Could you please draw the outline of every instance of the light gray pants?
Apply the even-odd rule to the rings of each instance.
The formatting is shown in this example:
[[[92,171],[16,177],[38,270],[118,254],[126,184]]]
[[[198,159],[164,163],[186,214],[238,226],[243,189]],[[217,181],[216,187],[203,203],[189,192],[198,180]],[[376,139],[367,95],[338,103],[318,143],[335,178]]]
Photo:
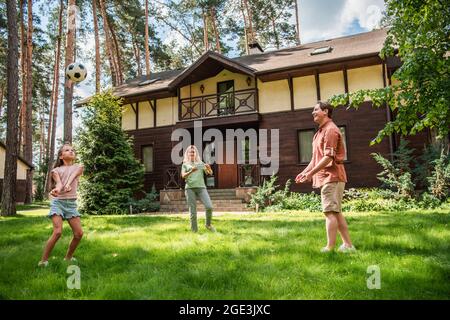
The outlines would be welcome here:
[[[195,232],[198,231],[197,220],[197,208],[196,203],[198,198],[204,204],[206,212],[206,226],[210,226],[212,218],[212,210],[213,208],[212,203],[206,188],[187,188],[185,192],[186,197],[190,215],[191,230]]]

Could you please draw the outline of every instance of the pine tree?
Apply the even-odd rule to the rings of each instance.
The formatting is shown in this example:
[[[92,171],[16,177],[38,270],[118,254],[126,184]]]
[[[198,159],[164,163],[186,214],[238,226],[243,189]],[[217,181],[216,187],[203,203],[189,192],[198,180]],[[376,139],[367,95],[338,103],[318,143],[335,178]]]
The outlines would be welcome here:
[[[136,193],[142,190],[144,177],[143,165],[134,157],[132,141],[121,128],[121,111],[120,100],[109,91],[95,95],[85,110],[82,120],[82,125],[77,133],[76,148],[79,157],[84,166],[84,174],[80,186],[80,194],[82,199],[80,210],[85,213],[94,214],[115,214],[128,212],[125,206]]]

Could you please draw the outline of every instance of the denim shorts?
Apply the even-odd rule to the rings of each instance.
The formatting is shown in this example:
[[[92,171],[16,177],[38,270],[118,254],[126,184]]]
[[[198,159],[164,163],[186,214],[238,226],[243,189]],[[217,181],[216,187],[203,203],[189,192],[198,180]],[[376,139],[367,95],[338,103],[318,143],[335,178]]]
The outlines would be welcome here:
[[[77,209],[77,204],[76,199],[52,199],[50,205],[50,211],[48,215],[50,219],[53,215],[57,215],[62,216],[63,220],[68,220],[75,217],[79,217],[81,216]]]

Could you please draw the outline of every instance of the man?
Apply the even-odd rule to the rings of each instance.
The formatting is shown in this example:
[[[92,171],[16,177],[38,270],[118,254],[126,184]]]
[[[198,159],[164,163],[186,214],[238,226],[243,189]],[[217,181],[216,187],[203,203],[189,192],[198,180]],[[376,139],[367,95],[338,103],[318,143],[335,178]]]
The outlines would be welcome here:
[[[318,102],[315,106],[312,113],[313,120],[320,126],[313,139],[313,152],[312,159],[308,166],[296,177],[295,182],[302,183],[313,180],[313,188],[321,188],[321,195],[322,209],[326,217],[327,242],[327,246],[321,249],[322,252],[329,252],[333,250],[336,242],[337,231],[339,230],[343,243],[339,248],[339,252],[351,252],[356,251],[350,239],[347,223],[341,211],[341,206],[345,185],[347,181],[345,169],[343,163],[345,156],[345,150],[340,131],[331,118],[333,108],[330,104],[322,102]]]

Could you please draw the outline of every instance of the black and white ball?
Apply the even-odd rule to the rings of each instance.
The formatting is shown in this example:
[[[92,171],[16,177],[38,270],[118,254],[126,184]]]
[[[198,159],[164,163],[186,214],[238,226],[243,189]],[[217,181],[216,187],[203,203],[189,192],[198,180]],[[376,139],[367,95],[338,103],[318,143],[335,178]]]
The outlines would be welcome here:
[[[82,64],[78,62],[74,62],[67,66],[66,71],[66,78],[74,82],[79,82],[84,81],[87,75],[87,71],[86,67]]]

